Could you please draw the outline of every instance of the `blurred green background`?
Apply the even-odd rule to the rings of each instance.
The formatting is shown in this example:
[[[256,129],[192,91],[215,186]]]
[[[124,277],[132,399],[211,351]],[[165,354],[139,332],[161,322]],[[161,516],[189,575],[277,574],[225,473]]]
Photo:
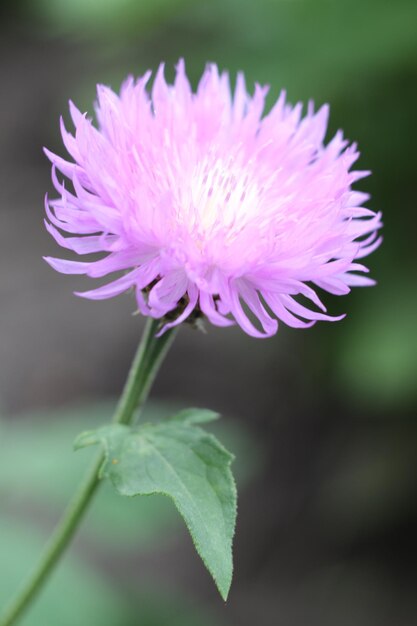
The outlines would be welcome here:
[[[3,418],[0,424],[0,606],[33,562],[89,458],[89,451],[72,454],[72,440],[78,432],[106,421],[142,329],[142,320],[131,316],[132,302],[127,296],[99,304],[76,299],[71,292],[87,286],[83,280],[55,275],[40,257],[58,252],[43,228],[43,194],[51,188],[43,144],[62,153],[58,123],[69,98],[91,113],[97,81],[117,89],[128,72],[138,75],[166,60],[168,78],[182,55],[194,85],[209,59],[234,74],[244,69],[249,86],[255,81],[271,84],[269,106],[284,86],[292,103],[299,100],[331,103],[329,138],[339,127],[361,147],[361,166],[374,172],[360,187],[372,194],[371,208],[384,211],[384,245],[367,261],[379,286],[327,301],[330,311],[349,313],[339,324],[320,324],[305,332],[283,329],[268,342],[255,341],[236,329],[210,329],[207,336],[183,328],[155,388],[153,414],[166,414],[168,404],[208,406],[225,414],[219,434],[238,455],[236,470],[241,493],[235,551],[235,580],[227,606],[222,603],[168,502],[156,498],[125,502],[103,488],[79,537],[57,575],[23,624],[30,626],[107,626],[213,626],[304,626],[411,626],[417,622],[417,485],[417,350],[415,159],[417,88],[417,6],[415,1],[355,0],[14,0],[0,4],[0,74],[2,93],[0,108],[0,402]]]

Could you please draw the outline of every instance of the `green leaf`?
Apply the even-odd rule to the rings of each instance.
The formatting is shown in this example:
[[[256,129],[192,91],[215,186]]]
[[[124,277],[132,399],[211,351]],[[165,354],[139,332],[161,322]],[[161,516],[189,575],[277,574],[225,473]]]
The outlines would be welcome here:
[[[103,427],[95,431],[81,434],[75,444],[76,448],[102,443],[105,453],[105,460],[101,469],[101,477],[109,479],[120,494],[127,496],[162,494],[171,498],[186,523],[198,552],[212,576],[222,596],[226,601],[232,578],[232,546],[236,517],[236,488],[230,467],[233,457],[214,436],[207,433],[195,424],[210,421],[216,417],[214,413],[205,410],[191,409],[182,412],[165,422],[157,424],[145,424],[135,428],[116,424]]]
[[[96,428],[111,420],[115,402],[99,403],[40,413],[31,412],[19,419],[0,420],[0,503],[0,514],[25,519],[23,511],[34,509],[33,522],[38,525],[42,525],[36,511],[42,511],[45,518],[61,513],[90,464],[91,460],[87,455],[83,458],[73,454],[72,443],[77,434],[88,426]],[[162,497],[147,499],[120,499],[109,482],[101,488],[80,530],[80,535],[98,549],[105,548],[106,552],[120,555],[121,550],[131,552],[133,545],[135,550],[152,551],[156,545],[160,548],[167,547],[175,535],[180,521],[167,499]],[[168,407],[149,404],[144,413],[146,421],[160,421],[167,413]],[[59,480],[50,479],[59,467]]]
[[[189,408],[181,411],[177,413],[177,414],[170,418],[172,422],[176,422],[186,424],[199,424],[206,423],[217,420],[220,416],[219,414],[208,409]]]
[[[90,455],[73,455],[72,444],[77,434],[86,428],[95,429],[110,421],[115,408],[115,401],[92,403],[47,411],[26,413],[17,419],[0,420],[0,498],[1,506],[0,515],[32,522],[39,527],[43,526],[38,512],[42,511],[45,520],[60,514],[91,462]],[[80,538],[97,550],[104,549],[111,558],[119,558],[122,552],[131,551],[148,553],[157,550],[166,550],[175,541],[181,520],[168,498],[161,496],[150,498],[121,498],[107,480],[96,495],[94,503],[80,530]],[[262,468],[263,454],[254,439],[239,420],[227,419],[211,423],[211,431],[228,448],[235,452],[236,460],[233,465],[234,474],[241,485],[253,479]],[[144,410],[143,421],[157,423],[179,407],[149,402]],[[51,480],[58,466],[60,470],[59,480]]]

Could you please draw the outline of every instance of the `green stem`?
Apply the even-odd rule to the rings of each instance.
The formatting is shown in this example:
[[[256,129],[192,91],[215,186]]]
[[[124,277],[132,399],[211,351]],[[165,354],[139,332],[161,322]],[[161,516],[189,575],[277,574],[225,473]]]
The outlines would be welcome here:
[[[23,613],[37,594],[72,539],[85,512],[100,482],[98,474],[104,459],[104,454],[100,453],[69,505],[46,546],[38,565],[15,598],[0,617],[0,626],[11,626]],[[113,423],[130,424],[133,420],[136,411],[141,408],[145,401],[161,364],[174,338],[175,331],[169,330],[160,338],[155,337],[158,327],[158,322],[149,318],[141,341],[133,361],[121,396],[113,418]]]

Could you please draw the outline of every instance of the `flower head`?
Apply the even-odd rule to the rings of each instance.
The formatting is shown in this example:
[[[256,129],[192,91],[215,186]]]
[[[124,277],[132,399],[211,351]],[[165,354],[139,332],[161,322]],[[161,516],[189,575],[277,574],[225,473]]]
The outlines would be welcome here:
[[[193,94],[182,61],[178,64],[173,86],[165,82],[162,64],[157,72],[150,95],[147,90],[150,71],[136,81],[129,77],[118,94],[99,84],[96,110],[98,128],[70,102],[75,135],[68,133],[61,120],[62,137],[71,161],[45,151],[53,164],[52,179],[60,198],[46,202],[47,228],[60,245],[78,254],[105,253],[97,260],[78,261],[47,258],[52,267],[63,273],[100,277],[117,272],[122,273],[106,285],[77,295],[92,299],[111,298],[133,287],[140,312],[165,321],[164,330],[199,312],[215,325],[224,326],[237,323],[250,335],[258,337],[274,335],[280,320],[293,327],[306,327],[318,320],[341,319],[329,317],[317,294],[316,287],[337,295],[347,294],[352,286],[374,284],[364,273],[368,269],[356,261],[373,251],[380,243],[381,216],[362,206],[369,196],[350,187],[369,172],[350,170],[359,155],[355,145],[349,145],[340,132],[325,146],[328,109],[326,105],[315,112],[311,103],[304,118],[301,104],[290,106],[283,91],[270,113],[262,117],[267,89],[256,84],[253,96],[248,94],[242,73],[232,94],[228,76],[209,64]],[[69,190],[57,176],[57,170],[71,182]]]

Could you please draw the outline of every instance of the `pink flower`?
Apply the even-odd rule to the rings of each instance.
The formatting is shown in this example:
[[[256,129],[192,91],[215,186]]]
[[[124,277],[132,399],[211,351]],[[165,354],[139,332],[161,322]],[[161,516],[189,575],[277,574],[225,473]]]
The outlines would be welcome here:
[[[174,85],[167,85],[161,64],[149,96],[146,87],[152,73],[148,72],[136,81],[129,77],[118,94],[99,84],[97,108],[98,128],[70,102],[75,135],[68,134],[61,119],[62,138],[73,162],[46,151],[53,165],[52,179],[60,198],[46,202],[46,226],[59,245],[80,255],[106,253],[97,260],[78,261],[46,258],[51,266],[62,273],[87,275],[96,278],[121,271],[109,284],[77,295],[96,300],[113,297],[133,287],[141,313],[165,320],[164,330],[200,312],[218,327],[238,323],[246,333],[256,337],[271,336],[277,331],[279,319],[293,327],[309,327],[317,320],[333,320],[316,293],[317,288],[339,295],[347,294],[352,286],[367,286],[375,283],[363,274],[368,269],[355,261],[371,253],[380,243],[381,216],[362,206],[369,195],[352,190],[351,185],[369,173],[350,170],[359,155],[355,145],[349,145],[340,131],[324,146],[328,112],[326,104],[315,113],[311,102],[303,118],[301,105],[289,106],[284,91],[270,112],[262,118],[267,88],[256,85],[253,96],[247,94],[243,74],[239,74],[233,95],[227,73],[219,74],[216,65],[208,65],[194,94],[190,88],[183,61],[178,63]],[[70,181],[69,189],[57,176],[57,170]],[[308,306],[295,299],[301,295]]]

